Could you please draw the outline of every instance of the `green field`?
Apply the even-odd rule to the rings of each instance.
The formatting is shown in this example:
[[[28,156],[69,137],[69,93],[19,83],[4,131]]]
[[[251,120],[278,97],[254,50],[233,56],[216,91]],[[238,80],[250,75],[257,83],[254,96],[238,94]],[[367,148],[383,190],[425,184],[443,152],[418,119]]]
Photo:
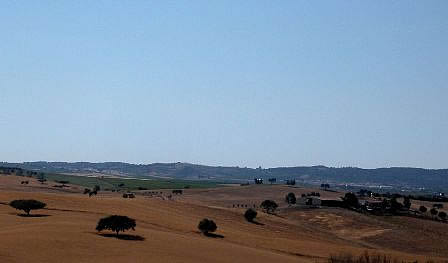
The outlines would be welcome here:
[[[102,190],[122,189],[131,190],[138,190],[144,188],[149,190],[152,189],[172,189],[195,188],[210,188],[219,186],[223,183],[206,181],[191,181],[183,180],[144,178],[147,180],[137,179],[111,178],[102,178],[81,176],[54,174],[45,174],[45,178],[49,181],[67,181],[71,184],[73,184],[91,188],[96,185],[100,186]]]

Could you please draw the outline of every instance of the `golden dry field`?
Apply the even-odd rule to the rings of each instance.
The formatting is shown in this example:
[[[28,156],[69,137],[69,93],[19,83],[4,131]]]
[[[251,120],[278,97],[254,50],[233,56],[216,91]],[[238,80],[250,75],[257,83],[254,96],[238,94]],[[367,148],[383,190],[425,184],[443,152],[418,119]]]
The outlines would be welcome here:
[[[185,190],[183,195],[174,196],[171,201],[166,198],[137,195],[135,199],[123,199],[120,193],[102,192],[92,198],[82,194],[81,187],[72,186],[67,189],[55,189],[47,185],[43,185],[30,178],[30,185],[20,185],[24,177],[0,176],[0,262],[195,262],[325,262],[330,255],[346,252],[360,254],[366,250],[389,254],[403,260],[448,260],[448,224],[406,217],[390,217],[369,216],[338,208],[322,208],[310,209],[298,207],[288,207],[283,200],[288,191],[298,195],[319,189],[292,188],[285,186],[236,186],[198,190],[192,189]],[[95,229],[98,219],[111,214],[125,215],[135,219],[137,223],[136,230],[127,232],[123,239],[98,234]],[[272,199],[281,204],[277,215],[269,215],[258,210],[257,224],[246,222],[243,216],[245,208],[233,208],[233,204],[257,204],[266,199]],[[33,217],[18,216],[21,212],[6,205],[14,199],[35,199],[47,203],[47,209],[32,211]],[[203,217],[213,219],[219,227],[215,233],[223,237],[212,238],[200,234],[196,226]],[[343,195],[342,193],[324,192],[322,198],[331,198]],[[161,190],[167,196],[171,191]]]

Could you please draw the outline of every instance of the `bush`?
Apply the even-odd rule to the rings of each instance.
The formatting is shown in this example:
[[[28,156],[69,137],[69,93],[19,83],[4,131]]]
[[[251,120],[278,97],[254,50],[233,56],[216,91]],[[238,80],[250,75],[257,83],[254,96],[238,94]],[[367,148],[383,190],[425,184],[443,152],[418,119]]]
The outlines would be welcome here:
[[[404,197],[404,199],[403,206],[408,210],[409,210],[411,206],[411,202],[409,197]]]
[[[266,200],[261,203],[261,207],[268,213],[270,214],[274,213],[278,206],[274,201],[270,200]]]
[[[48,181],[44,178],[39,178],[38,181],[42,184],[44,184],[44,182]]]
[[[356,208],[359,207],[359,203],[358,199],[354,193],[346,193],[343,199],[344,204],[348,207],[352,207]]]
[[[63,180],[61,181],[57,181],[55,182],[62,184],[60,185],[66,186],[64,185],[71,183],[68,181]]]
[[[431,215],[436,216],[438,213],[438,211],[434,208],[433,207],[430,211]]]
[[[250,208],[248,209],[247,209],[244,215],[244,216],[248,222],[254,222],[252,221],[256,218],[257,214],[257,213],[254,209]]]
[[[447,216],[446,212],[442,211],[441,210],[438,214],[438,215],[442,220],[446,220]]]
[[[45,203],[35,200],[15,200],[9,203],[10,206],[18,210],[22,210],[28,214],[26,215],[29,215],[31,210],[36,210],[44,208],[46,205]]]
[[[363,255],[355,256],[354,255],[349,253],[345,253],[337,255],[331,255],[329,259],[328,260],[329,263],[387,263],[400,262],[396,259],[392,259],[389,255],[375,254],[369,254],[367,251],[362,254]]]
[[[287,194],[285,200],[286,198],[286,201],[289,205],[294,204],[296,204],[296,198],[295,194],[291,192],[292,193],[289,193]]]
[[[217,228],[217,226],[214,221],[206,218],[202,220],[201,220],[198,225],[198,229],[204,234],[206,235],[207,234],[210,232],[215,232]]]
[[[103,230],[110,230],[116,232],[117,237],[119,233],[119,232],[123,232],[130,229],[135,230],[136,224],[136,223],[135,219],[130,218],[126,216],[114,215],[103,218],[101,219],[100,219],[97,225],[96,230],[100,232]]]
[[[427,208],[424,206],[420,206],[419,211],[422,213],[426,213],[427,212]]]

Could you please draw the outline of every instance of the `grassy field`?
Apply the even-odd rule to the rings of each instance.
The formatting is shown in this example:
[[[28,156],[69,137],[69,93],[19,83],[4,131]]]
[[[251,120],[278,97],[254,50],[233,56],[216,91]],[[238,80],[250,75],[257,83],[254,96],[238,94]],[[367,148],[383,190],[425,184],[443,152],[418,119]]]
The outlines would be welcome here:
[[[136,179],[114,178],[105,178],[81,176],[56,174],[46,174],[45,178],[50,181],[67,181],[71,184],[87,187],[92,187],[98,184],[103,189],[124,189],[128,190],[151,189],[167,189],[198,188],[212,188],[222,184],[217,182],[201,181],[172,180],[170,179],[156,179],[152,178],[148,179]]]

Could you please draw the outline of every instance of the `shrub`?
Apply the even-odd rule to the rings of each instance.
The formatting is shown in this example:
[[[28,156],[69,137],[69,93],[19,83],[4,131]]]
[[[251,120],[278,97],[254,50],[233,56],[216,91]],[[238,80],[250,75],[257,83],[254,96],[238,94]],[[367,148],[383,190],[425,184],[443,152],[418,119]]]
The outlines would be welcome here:
[[[136,223],[135,219],[130,218],[126,216],[114,215],[103,218],[101,219],[100,219],[97,225],[96,230],[100,232],[103,230],[110,230],[116,232],[117,237],[119,233],[119,232],[123,232],[130,229],[135,230],[136,224]]]
[[[438,215],[442,220],[446,220],[447,216],[446,212],[442,211],[441,210],[438,214]]]
[[[43,183],[47,181],[47,180],[43,178],[37,180],[42,184],[45,184]]]
[[[438,213],[438,211],[434,208],[433,207],[430,211],[431,215],[436,216]]]
[[[409,197],[404,197],[404,199],[403,206],[407,209],[409,210],[411,206],[411,202]]]
[[[286,201],[289,205],[294,204],[296,204],[296,198],[295,194],[291,192],[292,193],[288,193],[286,196]]]
[[[274,213],[278,206],[274,201],[270,200],[266,200],[261,203],[261,207],[268,213],[270,214]]]
[[[217,228],[217,226],[214,221],[206,218],[204,218],[204,219],[200,221],[198,225],[198,229],[204,234],[206,235],[207,234],[210,232],[215,232]]]
[[[420,206],[419,211],[422,213],[426,213],[427,212],[427,208],[424,206]]]
[[[254,209],[250,208],[248,209],[247,209],[244,215],[244,216],[248,222],[254,222],[252,221],[256,218],[257,214],[257,213]]]
[[[331,255],[329,259],[328,260],[329,263],[387,263],[400,262],[396,259],[392,259],[391,256],[380,254],[375,254],[377,253],[370,254],[366,251],[361,255],[357,256],[353,256],[355,255],[349,253],[345,253],[337,255]]]
[[[397,197],[393,197],[390,201],[391,208],[391,212],[394,213],[395,213],[403,209],[403,204],[399,203],[396,198]]]
[[[343,199],[344,204],[348,207],[355,207],[355,208],[359,207],[359,203],[358,199],[354,193],[346,193]]]
[[[55,182],[62,184],[60,185],[66,186],[66,184],[69,184],[69,181],[61,180],[63,181],[57,181]]]
[[[36,210],[44,208],[46,205],[45,203],[35,200],[15,200],[9,203],[10,206],[18,210],[22,210],[28,214],[26,215],[29,215],[31,210]]]

